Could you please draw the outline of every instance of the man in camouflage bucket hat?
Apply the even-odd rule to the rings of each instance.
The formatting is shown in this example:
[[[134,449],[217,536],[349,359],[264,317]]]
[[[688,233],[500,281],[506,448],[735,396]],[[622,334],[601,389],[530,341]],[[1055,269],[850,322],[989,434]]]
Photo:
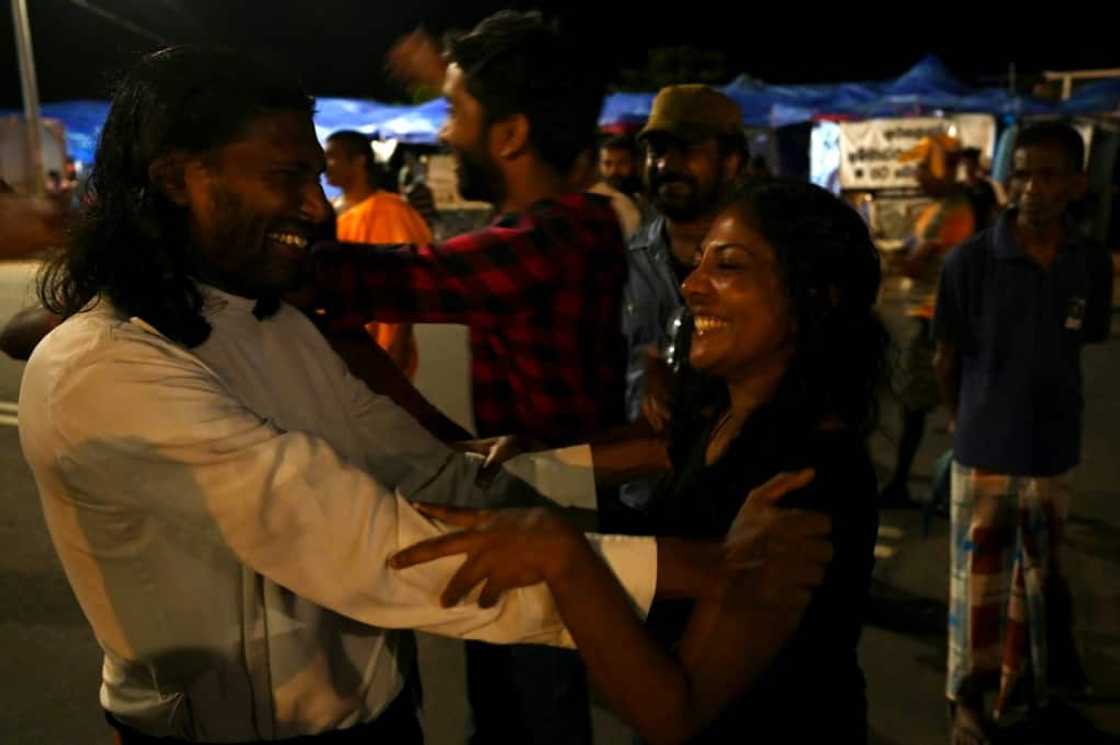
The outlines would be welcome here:
[[[710,224],[723,197],[733,189],[749,156],[740,111],[734,100],[706,85],[690,84],[664,87],[656,96],[648,122],[637,137],[644,150],[643,176],[655,211],[629,242],[627,254],[629,273],[624,291],[623,328],[627,340],[628,358],[626,401],[628,418],[633,422],[643,417],[656,429],[664,428],[668,416],[655,380],[646,381],[650,350],[660,352],[670,343],[669,322],[679,317],[684,305],[679,285],[691,268],[695,251]],[[650,496],[654,481],[645,478],[623,486],[619,519],[624,522],[629,509],[643,509]]]

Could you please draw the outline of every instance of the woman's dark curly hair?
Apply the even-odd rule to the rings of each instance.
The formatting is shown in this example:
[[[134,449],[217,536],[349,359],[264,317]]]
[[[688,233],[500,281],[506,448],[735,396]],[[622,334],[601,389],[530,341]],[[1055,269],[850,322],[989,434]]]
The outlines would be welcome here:
[[[209,336],[210,327],[201,314],[202,298],[193,279],[186,210],[170,201],[149,180],[149,168],[155,160],[172,152],[205,153],[236,140],[251,120],[263,114],[281,112],[313,113],[314,103],[297,82],[272,69],[232,51],[179,46],[146,56],[117,85],[98,145],[84,205],[64,249],[47,263],[39,276],[38,295],[45,308],[66,318],[80,311],[96,298],[105,296],[125,315],[142,317],[168,337],[194,348]]]
[[[880,259],[865,224],[854,210],[824,189],[799,181],[775,180],[749,186],[730,200],[724,210],[736,210],[774,249],[796,328],[793,357],[767,409],[787,432],[806,432],[831,419],[853,431],[868,435],[878,420],[878,395],[887,373],[888,333],[874,310],[881,278]],[[683,439],[696,437],[697,426],[728,405],[726,384],[685,366],[679,378],[673,418],[673,451],[678,454],[691,445]]]

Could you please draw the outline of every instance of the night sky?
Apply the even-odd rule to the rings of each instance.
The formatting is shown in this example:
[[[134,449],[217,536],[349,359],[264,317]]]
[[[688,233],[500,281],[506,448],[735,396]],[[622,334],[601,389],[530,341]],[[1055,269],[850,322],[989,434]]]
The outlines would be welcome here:
[[[905,18],[935,7],[908,3],[892,12],[864,10],[850,3],[827,6],[790,5],[783,16],[765,17],[759,4],[689,2],[667,11],[664,0],[655,3],[443,2],[416,0],[86,0],[170,43],[219,43],[271,55],[299,73],[314,95],[403,100],[405,93],[382,73],[384,54],[393,40],[421,23],[434,32],[468,27],[500,7],[541,8],[588,42],[584,47],[612,69],[642,67],[649,47],[683,45],[724,51],[730,78],[742,71],[769,83],[802,83],[884,79],[899,75],[928,52],[938,54],[955,74],[972,85],[999,85],[1014,60],[1021,82],[1041,70],[1120,66],[1120,45],[1113,39],[1091,40],[1064,34],[1058,39],[993,30],[980,19],[936,28]],[[138,55],[165,45],[103,18],[71,0],[28,0],[41,96],[44,101],[108,97],[109,82]],[[18,108],[21,99],[10,12],[4,7],[0,23],[0,108]],[[742,19],[729,15],[729,6],[750,9]]]

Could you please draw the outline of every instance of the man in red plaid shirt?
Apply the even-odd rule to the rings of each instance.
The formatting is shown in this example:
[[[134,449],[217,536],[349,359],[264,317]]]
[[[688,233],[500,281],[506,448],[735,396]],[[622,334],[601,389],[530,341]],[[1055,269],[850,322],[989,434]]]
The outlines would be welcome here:
[[[567,175],[577,155],[592,140],[604,89],[594,72],[583,73],[557,33],[531,14],[499,13],[453,44],[443,86],[451,110],[439,137],[453,150],[462,197],[495,204],[501,214],[489,227],[430,246],[360,247],[351,244],[321,245],[316,250],[317,282],[332,332],[376,321],[461,323],[470,326],[474,409],[479,436],[522,434],[550,445],[562,445],[623,421],[625,355],[619,314],[626,269],[624,241],[608,200],[571,190]],[[437,54],[429,39],[412,37],[413,56]]]
[[[390,322],[437,322],[467,324],[471,331],[473,401],[479,437],[518,433],[551,445],[567,444],[622,421],[625,357],[620,328],[620,294],[626,271],[620,227],[608,201],[573,192],[535,203],[522,212],[507,212],[485,229],[431,245],[359,247],[352,244],[323,245],[316,249],[317,279],[332,330],[359,328],[371,319]]]
[[[573,191],[568,177],[578,155],[592,142],[605,88],[603,77],[585,62],[587,56],[534,14],[502,11],[452,43],[445,61],[430,38],[418,32],[396,46],[389,61],[399,74],[431,84],[439,78],[451,110],[439,137],[454,152],[461,196],[494,204],[501,215],[487,228],[434,245],[380,246],[325,244],[315,248],[316,283],[328,333],[361,328],[367,321],[461,323],[470,326],[474,407],[479,436],[520,434],[554,446],[577,441],[624,421],[625,348],[620,323],[621,294],[627,271],[623,236],[608,199]],[[468,643],[468,690],[474,717],[473,744],[498,742],[590,744],[591,730],[586,687],[581,665],[573,653],[534,647],[501,648]]]

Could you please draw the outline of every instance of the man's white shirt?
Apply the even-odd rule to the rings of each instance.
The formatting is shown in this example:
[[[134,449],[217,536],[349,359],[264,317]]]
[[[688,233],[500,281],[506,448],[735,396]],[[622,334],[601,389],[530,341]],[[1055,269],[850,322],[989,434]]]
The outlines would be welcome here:
[[[125,319],[106,300],[64,322],[39,345],[26,368],[19,402],[21,443],[37,482],[50,534],[76,596],[105,653],[101,703],[119,719],[149,734],[220,742],[287,737],[346,727],[373,719],[399,694],[412,661],[409,640],[391,629],[413,629],[498,643],[573,644],[544,585],[514,591],[492,610],[469,603],[443,610],[437,598],[463,557],[451,557],[398,573],[385,560],[398,549],[446,530],[414,511],[407,500],[469,505],[493,504],[520,484],[506,474],[484,493],[474,486],[480,458],[453,452],[390,400],[374,394],[351,374],[310,322],[287,304],[264,321],[253,316],[253,301],[204,287],[211,336],[193,351],[169,340],[141,319]],[[656,579],[656,543],[650,538],[588,536],[643,614],[650,607]],[[519,473],[556,471],[552,465]]]

